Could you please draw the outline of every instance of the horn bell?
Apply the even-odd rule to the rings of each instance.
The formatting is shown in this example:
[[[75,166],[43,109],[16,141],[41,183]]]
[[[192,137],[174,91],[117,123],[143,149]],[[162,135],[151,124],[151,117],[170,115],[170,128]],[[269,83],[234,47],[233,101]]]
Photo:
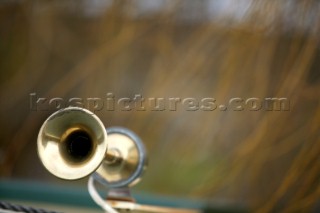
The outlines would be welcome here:
[[[63,179],[73,180],[82,178],[94,172],[99,167],[105,156],[107,149],[107,133],[103,124],[99,118],[89,110],[77,107],[68,107],[52,114],[43,124],[38,135],[37,146],[38,144],[38,155],[45,168],[54,175]]]

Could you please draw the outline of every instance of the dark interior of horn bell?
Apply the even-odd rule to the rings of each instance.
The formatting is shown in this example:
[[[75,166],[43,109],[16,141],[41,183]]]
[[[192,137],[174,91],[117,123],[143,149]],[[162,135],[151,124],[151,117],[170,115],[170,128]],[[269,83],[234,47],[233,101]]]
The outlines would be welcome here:
[[[81,130],[77,130],[72,132],[65,138],[64,145],[66,154],[68,159],[74,162],[81,162],[87,160],[90,155],[91,155],[93,148],[93,141],[89,134],[85,131]]]

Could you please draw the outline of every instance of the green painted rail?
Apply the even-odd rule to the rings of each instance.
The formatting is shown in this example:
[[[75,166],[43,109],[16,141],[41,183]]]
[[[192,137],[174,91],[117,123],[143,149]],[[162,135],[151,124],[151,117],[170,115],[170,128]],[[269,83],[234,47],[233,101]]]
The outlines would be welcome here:
[[[11,200],[21,200],[33,202],[33,201],[50,203],[55,204],[62,204],[72,206],[93,208],[94,209],[100,209],[92,200],[86,188],[74,187],[62,185],[52,185],[47,183],[41,182],[10,180],[0,180],[0,199]],[[191,200],[173,197],[155,195],[153,194],[139,192],[133,192],[133,195],[137,202],[142,204],[172,207],[203,209],[205,213],[214,212],[247,212],[240,208],[218,207],[206,208],[206,203],[202,201]]]

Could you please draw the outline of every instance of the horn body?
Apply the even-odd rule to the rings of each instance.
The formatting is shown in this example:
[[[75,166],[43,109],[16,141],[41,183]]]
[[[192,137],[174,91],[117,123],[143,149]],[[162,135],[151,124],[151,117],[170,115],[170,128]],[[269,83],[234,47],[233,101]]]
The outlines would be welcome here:
[[[143,144],[140,138],[130,130],[120,127],[115,127],[106,129],[100,119],[90,111],[79,107],[69,107],[58,111],[49,116],[43,124],[39,132],[37,141],[38,149],[38,154],[42,163],[47,170],[54,175],[62,179],[73,180],[79,179],[87,176],[95,172],[94,177],[102,183],[110,187],[119,187],[130,186],[137,183],[146,167],[147,158]]]

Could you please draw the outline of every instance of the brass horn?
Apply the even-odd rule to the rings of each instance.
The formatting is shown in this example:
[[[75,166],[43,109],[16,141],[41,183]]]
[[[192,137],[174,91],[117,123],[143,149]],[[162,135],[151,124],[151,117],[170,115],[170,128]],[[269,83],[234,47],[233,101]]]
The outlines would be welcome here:
[[[144,147],[139,137],[129,130],[121,127],[115,127],[106,129],[100,119],[90,111],[79,107],[69,107],[58,111],[49,116],[42,126],[39,132],[37,141],[39,157],[45,168],[51,173],[59,178],[71,180],[79,179],[87,176],[94,172],[94,177],[101,182],[111,187],[119,187],[132,185],[139,181],[141,175],[146,167],[146,156]]]

